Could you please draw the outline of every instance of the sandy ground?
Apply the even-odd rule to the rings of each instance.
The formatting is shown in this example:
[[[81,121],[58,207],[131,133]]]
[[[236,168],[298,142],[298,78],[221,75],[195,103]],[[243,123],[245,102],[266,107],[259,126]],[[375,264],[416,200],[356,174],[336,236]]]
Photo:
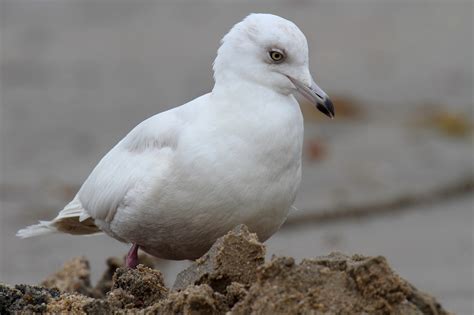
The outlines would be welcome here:
[[[41,287],[22,284],[13,287],[0,283],[0,312],[32,311],[36,313],[71,313],[104,314],[127,311],[132,313],[185,314],[343,314],[446,315],[453,314],[445,309],[435,297],[419,289],[394,271],[385,257],[381,256],[368,257],[360,254],[350,255],[339,252],[305,259],[297,263],[293,257],[275,256],[265,262],[266,246],[258,241],[256,234],[250,233],[246,225],[238,225],[216,241],[206,253],[178,274],[172,288],[166,285],[162,274],[146,256],[138,257],[141,262],[136,268],[123,267],[124,262],[113,258],[107,260],[108,268],[97,284],[91,283],[89,263],[85,257],[75,257],[41,283]]]
[[[443,306],[457,314],[472,315],[473,281],[473,265],[472,228],[474,195],[432,205],[428,205],[405,209],[399,212],[349,220],[341,220],[320,224],[308,222],[308,224],[285,227],[271,238],[267,243],[268,257],[273,254],[291,256],[297,259],[326,254],[334,250],[339,250],[349,253],[360,253],[366,255],[383,255],[387,257],[395,271],[421,289],[431,293],[439,299]],[[2,246],[0,278],[7,283],[38,283],[72,257],[84,254],[91,262],[93,281],[97,280],[105,268],[104,259],[112,255],[124,255],[128,247],[104,236],[84,237],[82,238],[58,235],[24,241],[8,237],[8,246]],[[172,284],[177,273],[186,267],[189,262],[161,262],[160,268],[168,285]],[[14,233],[15,226],[11,226],[2,236]]]

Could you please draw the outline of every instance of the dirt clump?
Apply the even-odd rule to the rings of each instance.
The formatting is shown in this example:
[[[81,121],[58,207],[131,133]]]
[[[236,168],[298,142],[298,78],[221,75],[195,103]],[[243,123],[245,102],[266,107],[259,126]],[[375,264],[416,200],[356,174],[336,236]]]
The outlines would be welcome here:
[[[58,298],[51,301],[47,306],[46,313],[53,314],[67,313],[72,314],[106,314],[111,313],[112,309],[107,301],[96,299],[79,294],[73,293],[65,293]]]
[[[47,277],[40,285],[47,288],[56,288],[65,293],[79,293],[88,296],[97,297],[98,293],[91,287],[90,275],[91,273],[88,260],[84,257],[75,257],[64,264],[62,268],[55,273]]]
[[[113,257],[109,257],[106,261],[107,267],[108,267],[96,285],[94,289],[94,293],[103,297],[112,289],[113,281],[113,277],[117,269],[124,266],[125,258]],[[139,254],[139,263],[145,266],[150,268],[154,268],[155,264],[152,258],[145,254]]]
[[[226,287],[233,282],[237,282],[249,286],[255,279],[258,267],[264,263],[265,257],[265,248],[263,244],[259,242],[256,234],[249,232],[248,228],[244,225],[239,225],[222,237],[218,239],[207,253],[193,263],[190,267],[179,273],[173,286],[173,290],[181,290],[190,285],[208,284],[217,292],[225,293]]]
[[[282,314],[304,313],[311,310],[318,314],[448,314],[440,309],[431,311],[419,309],[418,305],[412,302],[412,296],[416,294],[405,280],[394,274],[383,257],[364,257],[359,255],[347,256],[340,253],[333,253],[328,256],[312,259],[305,259],[300,264],[296,264],[293,259],[284,257],[276,258],[259,269],[258,276],[245,298],[235,305],[232,310],[234,314],[259,314],[263,313]]]
[[[113,282],[112,289],[106,297],[110,304],[118,308],[130,309],[131,308],[144,308],[150,306],[166,297],[168,294],[168,290],[164,284],[163,276],[160,271],[152,269],[141,264],[135,269],[121,267],[117,269],[113,277]]]
[[[215,291],[207,284],[203,284],[201,285],[190,285],[183,290],[170,293],[168,297],[164,300],[147,309],[146,312],[151,312],[155,314],[207,314],[211,315],[226,314],[229,310],[225,296]]]
[[[98,292],[101,296],[105,296],[109,291],[111,291],[113,283],[113,277],[117,269],[124,266],[124,260],[117,257],[111,257],[106,260],[107,268],[98,282],[95,287],[96,292]]]
[[[238,302],[244,299],[248,293],[246,286],[240,283],[236,282],[232,282],[226,289],[226,297],[227,305],[231,308]]]
[[[95,288],[91,289],[87,260],[83,258],[73,259],[64,268],[43,282],[50,288],[21,285],[13,287],[0,284],[0,313],[60,313],[93,314],[124,313],[157,314],[338,314],[444,315],[448,314],[434,298],[418,290],[392,271],[384,257],[366,257],[359,255],[348,256],[339,252],[298,262],[288,257],[276,257],[265,263],[265,248],[245,226],[240,225],[219,239],[207,253],[178,275],[173,290],[166,288],[161,272],[140,264],[136,269],[124,268],[120,259],[107,260],[108,269]]]
[[[56,289],[50,289],[42,287],[20,284],[13,287],[6,285],[0,283],[0,314],[19,313],[41,313],[45,312],[47,308],[47,304],[57,298],[61,295],[60,291]]]

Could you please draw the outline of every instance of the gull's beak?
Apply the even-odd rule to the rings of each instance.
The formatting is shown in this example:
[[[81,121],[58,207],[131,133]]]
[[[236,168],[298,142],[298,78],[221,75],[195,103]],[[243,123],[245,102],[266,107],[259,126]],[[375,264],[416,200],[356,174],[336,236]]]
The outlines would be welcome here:
[[[311,87],[294,78],[288,75],[289,80],[294,84],[298,92],[300,93],[312,103],[324,114],[332,119],[335,115],[334,107],[331,101],[325,92],[311,79]]]

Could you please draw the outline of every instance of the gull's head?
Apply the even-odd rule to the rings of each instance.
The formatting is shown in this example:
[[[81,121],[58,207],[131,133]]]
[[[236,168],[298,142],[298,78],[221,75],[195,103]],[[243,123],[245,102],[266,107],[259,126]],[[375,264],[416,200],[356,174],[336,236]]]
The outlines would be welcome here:
[[[305,36],[297,26],[290,21],[275,15],[267,14],[251,14],[242,21],[236,24],[224,37],[214,64],[214,76],[217,84],[229,84],[229,81],[237,79],[242,80],[270,88],[280,93],[291,94],[297,91],[309,100],[322,112],[330,117],[334,117],[334,109],[332,103],[326,93],[316,85],[309,71],[308,54],[308,44]]]

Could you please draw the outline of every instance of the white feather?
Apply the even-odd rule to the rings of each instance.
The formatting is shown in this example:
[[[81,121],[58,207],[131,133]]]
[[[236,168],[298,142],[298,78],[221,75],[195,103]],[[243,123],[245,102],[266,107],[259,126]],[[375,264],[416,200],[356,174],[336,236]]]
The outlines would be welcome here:
[[[78,222],[82,222],[91,217],[83,208],[80,202],[76,197],[71,202],[64,207],[53,220],[49,221],[39,221],[39,224],[29,226],[25,228],[18,231],[16,235],[21,238],[27,238],[36,236],[49,234],[61,231],[64,227],[60,225],[68,219],[73,219],[77,218]],[[80,226],[82,224],[77,224]],[[68,220],[69,222],[72,220]]]
[[[24,238],[28,238],[33,237],[50,234],[58,231],[50,225],[50,221],[39,221],[39,224],[35,225],[32,225],[25,228],[19,230],[16,234],[17,237]]]

